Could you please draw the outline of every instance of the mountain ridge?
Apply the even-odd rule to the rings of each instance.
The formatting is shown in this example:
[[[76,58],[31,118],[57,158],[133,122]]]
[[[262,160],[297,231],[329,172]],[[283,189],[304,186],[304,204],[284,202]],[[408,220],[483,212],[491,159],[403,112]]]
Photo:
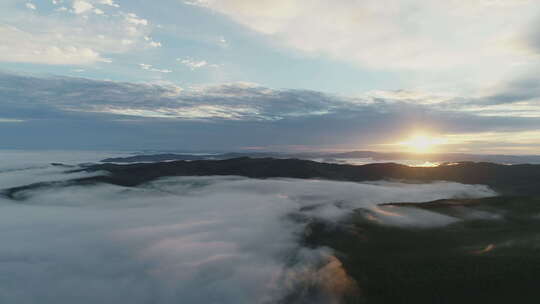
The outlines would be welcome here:
[[[309,160],[320,160],[323,162],[345,162],[349,159],[370,159],[377,162],[384,161],[411,160],[433,162],[463,162],[467,161],[482,162],[490,162],[506,164],[540,163],[540,155],[505,155],[499,154],[489,155],[458,153],[441,153],[423,154],[400,152],[351,151],[347,152],[336,152],[332,153],[324,152],[310,152],[290,153],[268,152],[233,152],[208,154],[180,153],[171,153],[143,154],[124,157],[107,158],[100,161],[103,163],[129,163],[184,160],[222,160],[242,157],[261,158],[277,158],[282,159],[293,158]]]
[[[389,180],[415,182],[447,181],[469,184],[483,184],[509,195],[540,194],[540,165],[525,164],[519,165],[505,165],[482,162],[465,162],[443,165],[436,167],[412,167],[395,163],[377,163],[362,165],[355,165],[324,163],[307,160],[295,159],[257,158],[243,157],[223,160],[176,161],[153,163],[141,163],[125,165],[111,164],[100,164],[81,169],[88,172],[107,171],[111,175],[86,178],[82,180],[110,183],[127,186],[134,186],[160,177],[173,176],[234,175],[255,178],[316,178],[343,181],[361,182],[383,180]]]
[[[66,170],[65,173],[86,172],[91,173],[106,172],[106,174],[74,179],[60,182],[38,183],[3,190],[2,193],[10,198],[15,198],[17,194],[26,190],[55,185],[105,183],[129,187],[137,186],[163,177],[186,176],[241,176],[251,178],[282,178],[321,179],[339,181],[359,182],[392,181],[410,183],[426,183],[438,181],[456,182],[466,184],[478,184],[487,185],[502,195],[512,196],[531,195],[540,195],[540,165],[523,164],[519,165],[505,165],[481,162],[465,162],[443,165],[435,167],[415,167],[394,163],[375,163],[363,165],[356,165],[325,163],[308,160],[294,159],[259,158],[243,157],[223,160],[213,160],[175,161],[148,163],[122,164],[115,164],[109,163],[84,165],[84,168]]]

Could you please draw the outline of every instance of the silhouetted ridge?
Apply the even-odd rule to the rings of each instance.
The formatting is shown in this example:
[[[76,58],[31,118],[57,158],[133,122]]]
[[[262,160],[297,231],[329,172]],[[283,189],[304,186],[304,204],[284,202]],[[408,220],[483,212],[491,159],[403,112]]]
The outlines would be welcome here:
[[[185,160],[220,160],[243,157],[260,158],[273,158],[286,159],[290,158],[310,160],[314,159],[326,162],[347,163],[347,159],[370,159],[377,161],[410,160],[436,162],[440,163],[447,162],[461,162],[465,161],[478,162],[485,162],[507,164],[540,163],[540,155],[483,155],[456,153],[442,153],[422,154],[402,152],[384,152],[362,151],[352,151],[348,152],[333,153],[315,152],[288,153],[268,152],[235,152],[212,154],[169,153],[136,155],[124,157],[107,158],[100,162],[126,163],[149,162]]]
[[[102,182],[126,186],[133,186],[165,176],[197,176],[220,175],[234,175],[255,178],[319,178],[323,179],[359,182],[363,181],[394,180],[413,182],[448,181],[470,184],[482,184],[490,186],[503,193],[511,195],[540,194],[540,165],[502,165],[490,163],[482,163],[466,162],[436,167],[413,167],[392,163],[377,163],[357,166],[353,165],[332,164],[296,159],[255,158],[242,157],[233,159],[215,160],[178,161],[154,163],[141,163],[125,165],[111,164],[92,165],[83,170],[88,171],[106,171],[111,173],[106,176],[91,177],[79,180],[89,182]]]
[[[88,165],[84,168],[67,172],[75,172],[82,171],[91,172],[104,171],[108,174],[59,182],[37,183],[3,190],[1,194],[15,200],[20,194],[33,189],[79,184],[107,183],[124,186],[136,186],[162,177],[183,176],[219,176],[229,175],[253,178],[280,178],[323,179],[341,181],[363,182],[385,180],[412,183],[423,183],[437,181],[445,181],[469,184],[481,184],[489,186],[503,195],[517,196],[528,195],[540,195],[540,165],[502,165],[490,163],[481,163],[467,162],[443,165],[436,167],[414,167],[393,163],[378,163],[363,165],[354,165],[332,164],[296,159],[254,158],[243,157],[234,159],[216,160],[175,161],[152,163],[118,164],[108,163],[104,164]]]

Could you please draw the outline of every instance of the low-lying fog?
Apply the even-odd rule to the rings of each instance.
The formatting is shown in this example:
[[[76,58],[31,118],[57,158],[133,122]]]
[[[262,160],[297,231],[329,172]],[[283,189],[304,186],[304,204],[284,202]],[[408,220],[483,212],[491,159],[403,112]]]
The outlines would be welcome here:
[[[271,303],[280,300],[293,289],[308,284],[319,286],[325,290],[312,302],[331,303],[336,295],[347,287],[347,277],[329,248],[308,249],[301,246],[300,242],[306,223],[291,215],[302,213],[304,217],[336,222],[342,220],[356,208],[370,209],[382,224],[424,227],[449,224],[458,220],[449,216],[405,208],[399,215],[376,206],[380,203],[429,201],[442,198],[491,196],[496,194],[485,186],[441,182],[429,184],[361,183],[284,179],[257,180],[238,177],[177,177],[163,179],[135,188],[126,188],[112,185],[74,186],[28,191],[21,202],[0,197],[0,303],[34,304],[98,303]],[[63,168],[53,167],[37,161],[26,164],[23,158],[0,168],[0,189],[40,181],[65,179],[74,177],[62,173]]]

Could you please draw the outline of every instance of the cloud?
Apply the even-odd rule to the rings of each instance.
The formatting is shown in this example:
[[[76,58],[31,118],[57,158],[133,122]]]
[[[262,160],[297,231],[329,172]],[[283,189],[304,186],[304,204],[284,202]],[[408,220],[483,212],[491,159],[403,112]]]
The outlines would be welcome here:
[[[227,40],[224,36],[220,36],[218,39],[218,44],[223,47],[225,47],[225,48],[229,46],[229,42]]]
[[[496,85],[486,86],[478,91],[476,95],[464,96],[449,94],[440,94],[424,91],[406,90],[384,91],[373,91],[366,94],[373,99],[395,100],[418,104],[432,105],[434,107],[441,109],[451,109],[458,110],[465,113],[473,113],[479,116],[514,117],[540,117],[540,78],[536,75],[529,72],[515,77],[509,77],[500,81]]]
[[[104,5],[112,7],[119,8],[120,6],[111,0],[89,0],[87,1],[83,0],[74,0],[72,4],[74,14],[82,14],[87,12],[91,12],[91,11],[97,14],[103,14],[103,10],[95,8],[95,5]],[[126,14],[129,15],[133,15],[134,18],[137,18],[135,14],[129,13]],[[147,25],[147,21],[146,24],[144,25]]]
[[[192,70],[194,70],[202,68],[217,68],[220,66],[216,64],[212,64],[208,63],[206,60],[197,60],[190,58],[183,59],[179,58],[176,60],[178,61],[182,64],[188,67]]]
[[[249,83],[240,83],[184,88],[164,83],[127,83],[62,77],[42,78],[4,74],[0,79],[0,89],[6,101],[2,106],[3,118],[24,120],[25,122],[5,128],[5,138],[9,138],[12,145],[21,145],[24,134],[33,138],[44,132],[56,132],[60,137],[47,143],[39,140],[33,141],[33,145],[82,145],[82,130],[96,129],[92,136],[97,146],[105,144],[109,147],[176,147],[200,149],[227,149],[250,146],[263,146],[270,147],[298,145],[339,149],[383,149],[381,145],[399,141],[420,130],[443,138],[452,137],[452,145],[447,149],[479,153],[493,151],[493,147],[509,152],[513,144],[503,138],[524,138],[519,145],[520,153],[533,153],[539,148],[534,145],[535,131],[540,129],[539,121],[533,109],[524,107],[520,111],[490,108],[466,108],[459,110],[444,103],[418,102],[418,98],[431,95],[407,93],[394,94],[396,99],[391,99],[392,94],[363,97],[344,97],[313,91],[272,89]],[[146,134],[147,139],[143,140],[130,134]],[[171,142],[170,138],[182,136],[182,142]],[[88,126],[65,128],[64,124]],[[229,134],[237,134],[233,140]]]
[[[432,86],[444,86],[463,91],[460,86],[468,85],[477,86],[517,72],[519,64],[538,63],[538,58],[517,49],[523,42],[522,35],[536,15],[540,4],[536,1],[515,1],[511,0],[489,1],[436,0],[427,2],[418,0],[394,1],[389,4],[375,0],[331,2],[322,0],[308,1],[288,1],[200,0],[183,2],[190,5],[196,5],[222,14],[251,30],[266,36],[271,44],[290,48],[312,57],[323,56],[342,61],[349,62],[370,70],[395,71],[406,73],[407,79],[416,85],[426,86],[427,79]],[[467,77],[458,78],[456,72]]]
[[[35,5],[35,4],[29,2],[24,5],[29,9],[34,10],[35,10],[37,9]]]
[[[519,38],[520,42],[518,46],[519,50],[529,54],[529,55],[538,57],[540,54],[540,28],[539,30],[540,22],[540,16],[537,15],[533,20],[529,20],[529,23],[524,28]]]
[[[163,45],[159,42],[154,41],[151,37],[147,36],[146,37],[145,35],[144,40],[147,41],[149,46],[154,47],[160,47]]]
[[[91,11],[94,7],[92,4],[86,1],[80,0],[75,0],[72,5],[73,10],[75,14],[83,14],[83,13]]]
[[[120,7],[119,5],[112,0],[99,0],[99,2],[98,3],[114,7]]]
[[[233,117],[244,120],[273,120],[299,116],[321,115],[329,112],[333,108],[355,106],[355,104],[319,92],[290,90],[275,90],[248,83],[240,83],[211,86],[205,86],[195,87],[189,90],[179,90],[175,86],[96,81],[84,79],[57,78],[45,79],[21,76],[13,78],[5,74],[3,87],[7,89],[10,81],[21,81],[19,88],[6,90],[4,93],[19,98],[26,94],[32,94],[36,99],[43,98],[48,100],[45,104],[61,109],[72,111],[88,111],[105,112],[115,110],[116,114],[124,110],[143,111],[161,113],[172,118],[190,118],[190,114],[197,109],[202,113],[208,112],[207,118],[212,118],[215,111],[220,109],[224,112],[239,113]],[[141,69],[156,72],[168,72],[169,70],[156,69],[152,65],[140,63]],[[23,91],[22,87],[27,85],[32,86],[36,81],[40,83],[40,87],[35,87],[32,93]],[[54,91],[54,99],[45,97]],[[205,116],[198,113],[197,118]]]
[[[78,46],[75,44],[63,44],[61,43],[55,44],[55,38],[44,35],[36,35],[14,27],[0,26],[0,33],[3,41],[14,43],[0,47],[0,56],[2,61],[13,62],[28,62],[44,64],[86,64],[98,62],[104,62],[107,60],[102,57],[100,53],[91,48]]]
[[[307,90],[275,89],[264,87],[256,84],[244,82],[216,85],[203,85],[183,89],[173,85],[127,83],[63,77],[43,78],[22,75],[0,74],[0,78],[4,94],[15,99],[28,100],[60,109],[75,111],[92,111],[107,112],[107,109],[117,109],[117,113],[124,109],[151,111],[160,112],[172,118],[190,118],[190,115],[181,115],[185,109],[213,109],[221,108],[225,111],[230,110],[233,114],[237,108],[241,113],[236,118],[244,120],[262,120],[273,121],[287,119],[341,115],[342,119],[366,115],[374,115],[383,116],[387,114],[422,115],[421,112],[450,117],[454,115],[466,115],[464,113],[446,110],[448,100],[454,100],[456,97],[434,97],[428,93],[399,92],[378,92],[358,97],[348,97]],[[170,70],[156,68],[149,64],[140,63],[140,69],[156,72],[170,72]],[[15,88],[9,88],[13,82],[19,85]],[[503,119],[512,119],[509,117],[499,117]],[[208,115],[208,119],[214,116]]]
[[[25,120],[24,123],[12,124],[0,131],[1,136],[12,145],[28,147],[29,141],[23,142],[22,138],[35,138],[31,145],[58,145],[62,147],[94,144],[109,147],[137,148],[228,149],[250,146],[276,146],[299,145],[340,149],[381,149],[378,145],[401,141],[419,130],[436,135],[478,134],[488,132],[517,136],[519,132],[531,132],[540,129],[540,122],[536,116],[506,113],[481,116],[482,110],[468,105],[456,107],[445,102],[429,103],[430,94],[398,93],[395,99],[388,94],[348,97],[307,90],[272,89],[251,83],[236,83],[190,87],[180,87],[172,83],[131,83],[63,77],[40,77],[0,73],[0,94],[5,100],[0,107],[3,118]],[[473,144],[459,147],[478,153],[490,148],[483,145],[477,146]],[[43,135],[43,132],[60,134],[55,138]],[[145,63],[141,68],[161,70]],[[81,140],[90,136],[95,142]],[[179,141],[171,141],[171,138],[183,138]],[[531,142],[530,149],[537,150]]]
[[[509,80],[491,88],[481,97],[468,100],[469,103],[479,105],[497,105],[523,103],[527,102],[540,108],[540,78],[535,74],[528,73]]]
[[[9,118],[1,118],[0,116],[0,123],[17,123],[24,122],[24,120]]]
[[[163,69],[158,69],[153,67],[152,65],[141,63],[139,65],[141,69],[153,72],[165,73],[169,73],[173,72],[171,70]]]
[[[136,14],[132,13],[127,13],[123,14],[124,17],[127,22],[136,25],[141,25],[145,26],[148,25],[148,20],[138,17]]]
[[[471,52],[473,47],[480,50],[482,44],[492,39],[505,24],[495,16],[503,14],[508,18],[519,20],[525,10],[536,4],[526,1],[433,1],[428,4],[418,1],[400,1],[387,5],[374,1],[350,2],[331,5],[324,1],[297,2],[285,1],[261,1],[255,2],[236,0],[220,1],[204,0],[189,2],[215,10],[250,28],[281,40],[285,43],[301,50],[309,52],[324,52],[336,57],[340,56],[357,61],[364,65],[395,68],[396,66],[409,67],[428,65],[432,67],[462,64],[471,59],[478,60]],[[484,36],[468,36],[475,31],[462,31],[457,38],[452,25],[460,24],[464,22],[478,30],[485,30],[487,26],[492,27]],[[494,16],[490,18],[480,11],[488,8]],[[477,24],[478,13],[483,19],[483,24]],[[457,58],[454,53],[467,56],[473,58]],[[475,45],[465,45],[466,41]],[[426,29],[427,22],[431,25]],[[322,19],[330,22],[321,22]]]
[[[0,247],[0,272],[14,274],[0,277],[0,301],[7,303],[73,303],[117,303],[123,301],[134,303],[231,303],[277,302],[304,282],[322,291],[311,303],[330,303],[345,290],[331,283],[346,282],[347,276],[338,258],[327,248],[305,248],[298,242],[307,222],[294,220],[291,215],[309,211],[304,217],[334,222],[350,214],[354,208],[362,208],[390,225],[420,226],[429,223],[428,227],[446,225],[458,219],[424,211],[420,214],[404,213],[396,219],[377,211],[377,202],[429,200],[450,197],[479,197],[493,194],[487,187],[445,183],[410,185],[387,183],[361,184],[357,183],[286,179],[274,180],[256,180],[237,177],[184,177],[163,179],[134,189],[108,185],[70,186],[62,188],[26,192],[26,200],[15,202],[0,197],[0,240],[5,246]],[[0,173],[2,180],[27,178],[31,180],[35,174],[44,175],[50,167]]]
[[[48,64],[53,65],[84,65],[111,62],[107,55],[124,53],[134,50],[161,46],[158,42],[145,40],[151,35],[152,27],[149,22],[133,13],[121,11],[114,5],[98,1],[75,0],[63,3],[67,6],[57,7],[48,11],[44,9],[37,14],[33,10],[21,11],[14,11],[10,14],[3,17],[3,23],[0,27],[0,61],[7,62]],[[129,41],[133,42],[125,45],[117,41]],[[58,1],[52,4],[60,5]],[[107,12],[103,6],[107,6]]]

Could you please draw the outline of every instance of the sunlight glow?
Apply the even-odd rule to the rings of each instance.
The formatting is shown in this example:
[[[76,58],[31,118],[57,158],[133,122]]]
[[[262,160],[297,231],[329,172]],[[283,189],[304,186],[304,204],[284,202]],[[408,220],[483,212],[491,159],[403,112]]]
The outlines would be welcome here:
[[[445,140],[441,138],[432,137],[424,134],[417,134],[405,141],[400,143],[402,145],[406,147],[410,152],[419,153],[427,153],[434,152],[435,147],[445,142]]]

